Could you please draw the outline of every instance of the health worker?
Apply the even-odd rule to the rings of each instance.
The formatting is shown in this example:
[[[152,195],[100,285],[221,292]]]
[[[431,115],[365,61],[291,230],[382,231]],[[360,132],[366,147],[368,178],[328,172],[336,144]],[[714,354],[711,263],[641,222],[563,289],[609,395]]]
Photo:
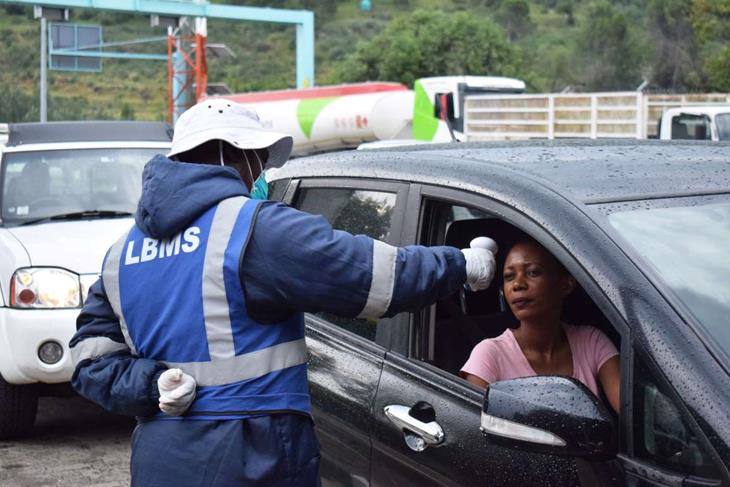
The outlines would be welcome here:
[[[378,318],[421,308],[462,288],[466,282],[473,290],[486,288],[494,275],[494,257],[489,250],[413,246],[397,248],[365,236],[334,230],[323,217],[304,213],[281,203],[252,198],[249,187],[265,193],[262,171],[282,165],[291,154],[292,137],[263,130],[256,113],[226,99],[210,99],[193,106],[177,120],[170,154],[156,156],[144,167],[142,192],[133,226],[110,248],[104,260],[101,278],[91,287],[70,345],[75,365],[72,384],[81,395],[116,413],[138,417],[132,440],[131,479],[134,486],[319,486],[319,445],[314,432],[307,379],[304,312],[327,312],[349,317]]]

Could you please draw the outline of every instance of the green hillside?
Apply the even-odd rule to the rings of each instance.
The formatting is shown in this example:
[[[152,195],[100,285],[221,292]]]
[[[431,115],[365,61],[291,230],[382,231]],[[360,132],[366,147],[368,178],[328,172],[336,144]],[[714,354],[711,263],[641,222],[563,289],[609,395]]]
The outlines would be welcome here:
[[[574,91],[633,89],[646,79],[652,88],[685,91],[730,90],[730,0],[501,0],[372,0],[372,12],[360,12],[358,0],[281,0],[276,2],[228,0],[221,3],[315,10],[316,28],[316,82],[320,84],[361,81],[374,79],[410,82],[416,77],[438,74],[503,74],[525,79],[532,91],[560,91],[569,85]],[[49,70],[49,120],[129,118],[159,120],[166,116],[166,66],[165,62],[104,59],[102,73],[77,73]],[[209,82],[225,82],[234,91],[286,88],[295,86],[295,27],[209,20],[209,41],[226,43],[238,56],[233,62],[209,61]],[[0,52],[0,122],[38,120],[39,25],[29,7],[0,6],[0,30],[5,46]],[[71,11],[71,23],[103,25],[105,43],[158,36],[165,33],[151,28],[147,17],[77,9]],[[145,52],[166,53],[165,42],[135,48]]]

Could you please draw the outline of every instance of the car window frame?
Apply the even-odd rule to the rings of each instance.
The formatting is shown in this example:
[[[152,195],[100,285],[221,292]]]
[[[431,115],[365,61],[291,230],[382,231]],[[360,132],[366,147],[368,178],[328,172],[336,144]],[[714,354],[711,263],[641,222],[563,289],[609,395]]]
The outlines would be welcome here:
[[[619,451],[628,451],[633,437],[633,430],[630,418],[633,413],[633,374],[627,371],[633,371],[633,337],[630,326],[600,286],[592,277],[589,272],[580,265],[572,254],[549,232],[533,219],[511,207],[502,201],[469,191],[428,184],[412,184],[408,202],[410,211],[417,207],[418,215],[406,219],[403,230],[404,244],[417,244],[423,229],[423,213],[426,199],[436,199],[444,203],[474,207],[519,228],[540,241],[545,248],[558,258],[578,282],[613,326],[620,339],[621,383],[621,398],[630,398],[629,402],[622,399],[621,412],[619,419]],[[413,356],[410,338],[414,336],[415,318],[416,313],[409,314],[408,331],[409,345],[405,354],[398,352],[411,361],[416,361],[433,370],[438,370],[453,378],[455,382],[461,384],[463,380]],[[476,385],[468,384],[473,390],[480,390]],[[599,230],[598,224],[593,220],[592,224]]]
[[[386,243],[395,246],[401,246],[403,229],[405,222],[410,188],[407,182],[391,180],[377,180],[366,178],[305,177],[301,178],[291,178],[282,196],[282,201],[296,209],[295,203],[302,190],[313,189],[351,189],[367,191],[387,192],[396,194],[396,199],[390,235]],[[399,335],[398,331],[408,324],[408,313],[400,313],[394,317],[378,319],[376,325],[376,333],[374,341],[367,339],[313,314],[307,314],[308,324],[326,328],[329,333],[334,333],[362,345],[370,347],[375,346],[371,351],[384,354],[390,350]]]
[[[634,411],[635,354],[639,353],[656,383],[660,384],[670,395],[673,404],[689,422],[692,431],[698,438],[720,468],[722,475],[727,475],[724,465],[685,403],[657,365],[650,354],[645,352],[632,332],[632,327],[587,270],[580,265],[570,251],[536,221],[499,200],[464,190],[420,183],[412,185],[412,193],[409,197],[409,204],[418,201],[418,218],[408,218],[405,223],[411,228],[404,228],[404,234],[412,238],[406,243],[416,243],[423,230],[426,199],[436,199],[443,203],[474,207],[519,228],[540,241],[543,246],[557,257],[585,290],[598,308],[611,323],[620,338],[621,384],[621,409],[618,423],[619,441],[618,451],[624,464],[637,464],[644,468],[655,468],[659,474],[671,473],[658,469],[655,465],[644,462],[636,457],[636,434],[633,423]],[[589,221],[597,230],[601,232],[601,217]],[[441,370],[426,362],[418,361],[429,369]],[[407,359],[413,361],[419,359],[411,357],[409,348]],[[408,327],[416,325],[412,321]],[[628,259],[635,265],[634,260]]]

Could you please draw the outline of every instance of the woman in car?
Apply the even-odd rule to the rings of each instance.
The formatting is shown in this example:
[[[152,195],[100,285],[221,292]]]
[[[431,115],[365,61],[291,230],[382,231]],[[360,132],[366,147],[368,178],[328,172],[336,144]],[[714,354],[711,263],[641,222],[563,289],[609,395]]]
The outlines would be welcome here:
[[[598,397],[600,385],[614,411],[619,412],[619,396],[620,368],[618,351],[608,337],[597,328],[590,326],[573,326],[561,321],[563,302],[576,286],[576,281],[550,253],[534,240],[522,240],[511,247],[506,257],[503,273],[503,290],[506,301],[519,323],[515,329],[508,329],[498,337],[484,340],[475,346],[460,373],[466,380],[482,387],[496,381],[536,375],[560,375],[573,377],[583,383]]]

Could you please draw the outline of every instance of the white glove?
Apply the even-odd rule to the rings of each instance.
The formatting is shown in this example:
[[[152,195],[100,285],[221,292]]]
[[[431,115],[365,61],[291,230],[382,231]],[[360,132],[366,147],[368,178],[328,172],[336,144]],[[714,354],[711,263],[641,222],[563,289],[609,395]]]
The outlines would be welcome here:
[[[486,237],[478,237],[471,241],[469,249],[462,249],[466,262],[467,283],[472,291],[479,291],[488,288],[494,276],[496,264],[494,254],[497,250],[497,245],[493,240]]]
[[[180,416],[189,408],[195,398],[196,392],[196,383],[195,379],[178,368],[167,370],[161,374],[158,380],[158,389],[160,394],[159,403],[160,410],[169,415],[174,416]]]

